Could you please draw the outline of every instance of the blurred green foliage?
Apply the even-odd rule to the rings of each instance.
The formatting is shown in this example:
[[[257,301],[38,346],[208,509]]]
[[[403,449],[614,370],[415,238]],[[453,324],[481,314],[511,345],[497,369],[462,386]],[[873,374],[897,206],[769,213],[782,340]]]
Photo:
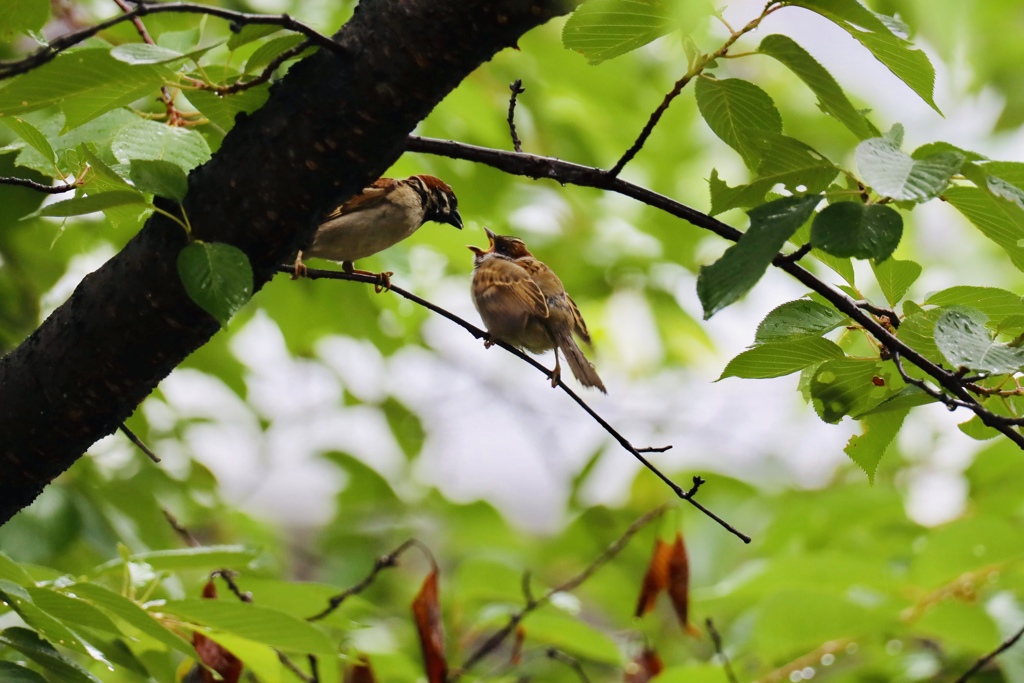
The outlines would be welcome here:
[[[350,283],[280,280],[268,285],[175,375],[150,398],[127,424],[165,459],[156,466],[118,437],[100,444],[0,531],[0,678],[16,681],[173,681],[192,666],[191,633],[201,632],[238,655],[258,681],[298,680],[278,660],[275,648],[306,668],[305,654],[317,655],[323,682],[365,654],[379,680],[400,682],[424,678],[409,605],[432,565],[414,549],[326,618],[307,623],[334,596],[370,575],[375,560],[412,536],[427,546],[438,566],[449,663],[456,667],[528,600],[588,569],[637,517],[673,496],[649,472],[620,483],[616,505],[588,503],[587,484],[605,477],[604,460],[629,456],[598,443],[568,479],[564,515],[539,534],[505,518],[496,501],[468,499],[454,490],[460,473],[423,454],[468,449],[483,458],[514,422],[502,409],[530,416],[543,409],[500,388],[470,446],[417,410],[416,396],[443,396],[488,382],[440,342],[428,311]],[[914,522],[906,511],[915,476],[942,467],[894,435],[928,398],[909,390],[873,346],[818,300],[774,301],[750,348],[727,364],[698,320],[695,275],[726,246],[667,214],[595,190],[516,178],[482,165],[433,156],[405,155],[388,174],[433,173],[452,183],[468,227],[464,234],[429,224],[405,242],[360,264],[468,314],[469,243],[481,244],[483,226],[520,235],[561,277],[587,317],[605,366],[616,367],[621,382],[676,384],[680,369],[714,365],[711,375],[759,378],[801,372],[800,387],[825,421],[860,418],[866,431],[846,447],[851,459],[817,488],[773,487],[708,471],[698,500],[755,539],[747,547],[683,503],[643,530],[578,587],[525,617],[520,664],[510,664],[511,639],[463,676],[463,680],[579,680],[573,668],[544,654],[551,647],[575,659],[591,680],[621,680],[646,646],[665,663],[657,681],[726,681],[704,621],[713,618],[739,680],[856,682],[950,680],[1024,624],[1022,458],[1011,442],[972,419],[934,439],[957,439],[965,495],[936,528]],[[745,228],[742,212],[787,192],[825,192],[830,204],[854,201],[873,187],[878,201],[899,207],[905,223],[897,255],[856,270],[850,260],[814,249],[809,267],[823,278],[902,313],[899,337],[937,363],[945,361],[935,321],[967,306],[988,318],[970,331],[976,347],[1002,346],[1024,331],[1020,289],[1021,166],[991,163],[946,144],[905,155],[891,122],[864,110],[875,105],[844,91],[800,45],[812,37],[795,32],[787,38],[746,35],[733,50],[776,57],[712,60],[700,85],[707,99],[685,95],[673,102],[624,177]],[[594,67],[617,51],[596,11],[575,20],[603,41],[593,55],[577,35],[563,48],[560,20],[532,32],[467,78],[418,128],[422,135],[508,149],[508,83],[523,79],[515,120],[526,151],[605,168],[612,166],[677,79],[729,36],[708,8],[675,13],[664,2],[604,2],[655,14],[636,26],[651,38],[680,23],[686,28]],[[201,71],[185,59],[154,65],[131,25],[121,24],[79,48],[112,69],[91,101],[70,97],[89,85],[73,67],[0,87],[0,111],[24,121],[0,128],[0,175],[42,180],[84,175],[84,195],[181,187],[176,171],[127,186],[134,160],[158,158],[126,144],[139,112],[160,115],[153,83],[182,85],[177,105],[200,114],[190,144],[216,152],[236,114],[262,105],[267,85],[225,99],[189,88],[179,74]],[[107,207],[103,216],[59,220],[37,214],[44,195],[0,183],[0,350],[17,346],[83,275],[128,241],[145,218],[135,205]],[[994,132],[1013,130],[1024,118],[1017,25],[1024,20],[1019,4],[879,0],[871,9],[903,17],[916,40],[967,80],[963,95],[984,88],[1001,102]],[[234,35],[223,20],[161,13],[144,19],[158,46],[196,59],[204,76],[221,83],[255,73],[295,42],[294,36],[248,28]],[[923,55],[852,0],[794,3],[830,16],[874,53],[908,57],[897,69],[912,90],[893,80],[877,87],[900,102],[932,99]],[[693,638],[683,633],[666,599],[642,621],[632,617],[654,540],[683,530],[689,553]],[[909,204],[944,192],[981,233],[955,232],[973,246],[951,256],[929,248],[929,225]],[[304,500],[267,500],[262,486],[297,469],[331,489],[329,511],[276,519]],[[1,52],[8,59],[32,49],[44,2],[0,7]],[[281,2],[224,3],[224,7],[290,13],[329,34],[352,13],[352,3]],[[322,435],[353,427],[316,424],[315,398],[380,434],[346,450]],[[982,381],[992,412],[1020,415],[1014,373]],[[657,348],[636,360],[629,353],[647,331],[622,336],[612,312],[647,315]],[[1024,651],[1014,647],[973,680],[1024,682]],[[110,15],[114,8],[95,1],[58,7],[54,30]],[[210,573],[225,568],[253,601],[246,606],[220,581],[218,604],[198,600]],[[727,13],[734,28],[754,18],[762,6],[750,2]],[[540,434],[550,461],[561,461],[558,435]],[[580,414],[567,413],[574,429],[597,429]],[[871,223],[870,239],[892,240],[893,234]],[[888,173],[905,160],[908,170],[891,185]],[[53,106],[23,107],[28,95]],[[542,491],[511,492],[529,502]],[[793,241],[810,240],[806,224]],[[931,132],[907,129],[909,140]]]

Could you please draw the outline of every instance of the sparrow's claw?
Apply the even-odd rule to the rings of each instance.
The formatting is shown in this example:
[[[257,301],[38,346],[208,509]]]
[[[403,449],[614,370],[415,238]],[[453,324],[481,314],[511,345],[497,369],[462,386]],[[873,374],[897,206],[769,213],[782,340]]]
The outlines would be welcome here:
[[[483,338],[484,338],[484,345],[485,349],[489,349],[490,347],[494,345],[495,341],[493,337],[490,333],[486,333]]]
[[[375,291],[377,294],[390,290],[391,286],[390,278],[394,273],[390,271],[382,272],[376,274],[378,281],[374,286]]]
[[[555,357],[556,361],[555,366],[550,375],[551,383],[552,388],[557,388],[560,380],[560,364],[557,346],[555,349]]]
[[[290,278],[293,280],[307,277],[308,273],[307,267],[305,265],[302,260],[302,251],[299,251],[294,262],[293,271]]]

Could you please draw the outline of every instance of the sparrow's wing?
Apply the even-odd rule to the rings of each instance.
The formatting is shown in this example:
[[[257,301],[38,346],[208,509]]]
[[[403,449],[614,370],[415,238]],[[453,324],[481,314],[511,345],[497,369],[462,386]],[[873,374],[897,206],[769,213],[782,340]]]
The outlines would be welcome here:
[[[513,262],[502,258],[490,258],[474,273],[474,289],[481,309],[504,309],[511,314],[523,312],[542,318],[548,318],[549,312],[545,297],[540,288],[527,271]]]
[[[371,208],[383,201],[387,194],[395,185],[397,180],[389,178],[380,178],[364,189],[358,194],[330,212],[323,221],[325,222],[343,215]]]
[[[592,344],[591,339],[584,320],[576,304],[567,293],[566,298],[572,311],[574,332],[587,344]]]

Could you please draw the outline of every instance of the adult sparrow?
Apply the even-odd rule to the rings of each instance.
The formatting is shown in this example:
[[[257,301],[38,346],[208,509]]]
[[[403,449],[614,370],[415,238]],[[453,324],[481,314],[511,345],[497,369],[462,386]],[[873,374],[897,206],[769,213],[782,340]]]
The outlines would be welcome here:
[[[457,208],[457,199],[451,187],[440,179],[430,175],[415,175],[405,179],[380,178],[361,192],[330,212],[318,228],[309,247],[298,252],[294,265],[293,279],[307,274],[303,258],[316,257],[342,262],[343,271],[380,277],[380,287],[387,288],[391,273],[375,273],[354,270],[353,262],[381,251],[410,236],[427,221],[445,222],[461,230],[463,223]]]
[[[548,266],[533,256],[521,239],[497,234],[484,227],[489,240],[489,248],[467,247],[475,254],[471,289],[472,299],[490,335],[517,347],[536,353],[554,349],[556,362],[551,375],[552,387],[557,386],[560,377],[559,350],[563,352],[576,379],[585,387],[595,387],[606,393],[605,388],[594,367],[585,356],[573,338],[573,332],[589,345],[591,341],[584,321],[574,301],[568,296],[560,279]]]

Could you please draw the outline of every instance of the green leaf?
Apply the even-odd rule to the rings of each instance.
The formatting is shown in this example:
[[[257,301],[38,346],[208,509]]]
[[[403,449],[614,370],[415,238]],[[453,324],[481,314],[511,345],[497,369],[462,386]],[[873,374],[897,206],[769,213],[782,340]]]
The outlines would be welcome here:
[[[60,654],[51,644],[42,639],[33,631],[19,627],[9,627],[0,634],[0,644],[6,645],[19,652],[38,664],[58,681],[62,683],[103,683],[76,663]]]
[[[389,397],[381,406],[392,433],[399,444],[406,457],[411,460],[417,456],[422,449],[426,434],[420,417],[395,398]]]
[[[699,77],[695,84],[695,95],[700,113],[715,134],[740,154],[748,168],[757,169],[762,159],[751,140],[755,132],[782,134],[781,117],[771,98],[764,90],[750,82],[737,78],[720,80],[706,77]]]
[[[185,618],[193,624],[207,626],[243,637],[273,647],[292,652],[316,653],[331,657],[335,655],[335,647],[323,632],[307,622],[281,611],[261,607],[250,603],[203,599],[192,599],[177,601],[169,601],[155,609],[161,613]]]
[[[110,51],[110,55],[119,61],[129,64],[158,64],[171,62],[185,58],[185,55],[177,51],[156,45],[144,43],[126,43],[115,47]]]
[[[962,306],[972,307],[981,311],[990,319],[997,323],[1010,316],[1017,315],[1024,315],[1024,303],[1021,296],[1007,290],[999,288],[961,285],[949,288],[933,293],[926,298],[922,304],[941,307]]]
[[[48,168],[36,169],[46,173],[53,173],[56,167],[56,155],[45,135],[30,123],[21,118],[13,116],[2,116],[0,120],[5,125],[29,145],[33,149],[40,154],[48,165]]]
[[[846,415],[857,416],[866,412],[903,387],[903,382],[898,377],[892,378],[893,371],[877,360],[845,358],[827,361],[818,367],[810,383],[810,392],[815,409],[824,422],[837,423]]]
[[[144,195],[136,191],[115,191],[68,199],[41,207],[34,215],[52,217],[66,217],[89,214],[109,208],[131,204],[148,204]]]
[[[852,105],[839,85],[827,70],[799,45],[787,36],[775,34],[763,39],[758,49],[760,53],[773,57],[788,68],[810,88],[818,98],[818,104],[822,111],[835,118],[861,140],[879,136],[880,132],[865,116]]]
[[[93,196],[105,193],[116,192],[128,192],[139,194],[138,190],[130,185],[90,150],[84,144],[81,149],[82,156],[90,165],[90,171],[85,176],[83,189],[88,196]],[[128,204],[103,209],[104,214],[114,228],[139,226],[142,219],[152,208],[152,204],[147,202],[143,204]]]
[[[12,662],[4,661],[0,661],[0,679],[7,683],[47,683],[45,679],[39,674]]]
[[[996,196],[1015,203],[1019,208],[1024,209],[1024,190],[999,177],[989,175],[986,178],[986,186],[989,191]]]
[[[153,569],[175,571],[193,569],[208,571],[217,568],[244,568],[258,556],[259,552],[249,547],[238,545],[212,545],[192,548],[152,551],[130,555],[127,559],[131,562],[149,564]],[[92,573],[100,574],[111,571],[123,571],[124,560],[119,558],[105,563],[95,568]]]
[[[189,656],[194,656],[194,649],[191,643],[172,631],[162,626],[151,614],[129,599],[102,586],[91,583],[78,583],[64,588],[68,594],[85,600],[103,609],[107,612],[123,620],[140,631],[169,647]]]
[[[872,260],[871,265],[877,281],[889,305],[894,306],[901,301],[909,289],[922,273],[921,265],[913,261],[901,261],[890,258],[880,263]]]
[[[577,656],[611,665],[621,666],[623,662],[621,651],[611,638],[588,624],[561,612],[549,608],[533,612],[524,622],[524,626],[527,638],[547,646],[553,646]]]
[[[968,187],[951,187],[943,193],[943,198],[953,206],[987,237],[1005,250],[1014,266],[1020,270],[1024,270],[1024,211],[1014,203],[997,197],[984,189]]]
[[[829,205],[814,218],[811,231],[811,245],[834,256],[864,259],[872,258],[883,263],[897,247],[902,236],[903,222],[899,213],[890,207],[883,205],[867,205],[856,202],[840,202]]]
[[[302,35],[287,35],[272,39],[261,45],[256,49],[246,62],[245,71],[249,73],[262,72],[275,59],[284,52],[302,43],[306,38]]]
[[[34,604],[62,622],[84,626],[95,631],[100,631],[109,634],[120,635],[120,631],[111,619],[100,609],[85,601],[54,590],[48,587],[39,587],[31,586],[26,589]]]
[[[880,195],[901,201],[924,202],[939,195],[949,184],[950,178],[959,171],[965,158],[957,152],[944,152],[918,160],[904,153],[897,142],[888,137],[876,137],[862,142],[857,146],[855,154],[857,166],[865,182]]]
[[[850,459],[865,471],[871,484],[873,484],[878,465],[890,445],[899,431],[910,409],[903,409],[871,414],[861,418],[862,434],[851,436],[844,450]]]
[[[0,552],[0,579],[7,580],[22,586],[31,586],[36,584],[26,570],[6,555]]]
[[[189,92],[186,97],[196,108],[214,124],[226,132],[233,128],[236,117],[239,113],[250,113],[260,108],[266,101],[269,96],[269,85],[262,85],[228,96],[220,96],[206,90],[198,90]]]
[[[245,253],[232,245],[221,243],[209,243],[197,241],[186,246],[179,254],[177,261],[178,272],[185,289],[194,302],[213,316],[223,325],[251,298],[253,290],[253,275],[251,266]]]
[[[87,656],[108,666],[110,665],[103,653],[59,619],[35,604],[30,594],[26,589],[11,582],[0,580],[0,598],[5,602],[30,626],[51,642],[58,643],[71,650]]]
[[[0,115],[11,115],[34,110],[57,104],[61,105],[66,117],[65,130],[77,127],[113,109],[127,105],[147,95],[155,96],[162,84],[174,75],[166,67],[158,65],[129,65],[112,58],[106,48],[86,48],[60,54],[52,61],[15,78],[0,90]]]
[[[184,198],[188,189],[188,180],[185,171],[178,165],[169,161],[142,159],[132,159],[130,163],[130,179],[138,190],[174,200],[180,203]]]
[[[805,197],[788,197],[757,207],[749,212],[751,224],[738,243],[728,248],[721,258],[712,265],[701,267],[697,285],[698,294],[703,306],[705,319],[737,300],[756,284],[780,249],[793,234],[811,215],[815,206],[821,201],[819,196]]]
[[[819,362],[844,356],[843,350],[830,340],[819,337],[805,337],[758,345],[735,356],[727,365],[718,380],[733,376],[737,377],[759,379],[779,377],[795,372]]]
[[[564,25],[562,33],[562,41],[565,48],[576,51],[588,59],[591,64],[597,64],[632,51],[672,31],[674,27],[666,0],[591,0],[577,8]]]
[[[785,303],[774,309],[759,324],[755,336],[755,344],[761,344],[775,342],[808,336],[818,337],[846,323],[848,318],[831,307],[806,299],[800,299]]]
[[[942,153],[954,152],[963,156],[966,162],[971,162],[986,161],[987,157],[978,153],[958,147],[942,140],[922,145],[914,150],[911,155],[915,159],[922,159]]]
[[[6,0],[0,3],[0,37],[7,41],[15,34],[19,34],[40,31],[46,23],[50,15],[50,4],[48,0]]]
[[[795,0],[791,4],[804,7],[818,13],[832,21],[845,30],[871,52],[873,56],[908,86],[936,111],[941,114],[933,99],[935,74],[934,68],[923,51],[911,47],[911,43],[893,34],[888,25],[893,19],[885,16],[886,21],[854,0]]]
[[[136,159],[168,161],[177,165],[187,172],[207,161],[211,156],[210,148],[201,134],[194,130],[181,127],[174,127],[147,120],[140,120],[121,129],[112,142],[112,151],[119,162],[127,164]]]
[[[282,30],[280,26],[268,24],[247,24],[239,26],[237,31],[233,31],[231,36],[227,42],[227,48],[232,51],[241,46],[260,39]]]
[[[985,326],[988,316],[980,310],[964,306],[955,306],[944,311],[935,324],[935,341],[941,352],[954,368],[966,367],[972,370],[994,374],[1012,374],[1020,370],[1024,363],[1024,349],[993,341]]]

